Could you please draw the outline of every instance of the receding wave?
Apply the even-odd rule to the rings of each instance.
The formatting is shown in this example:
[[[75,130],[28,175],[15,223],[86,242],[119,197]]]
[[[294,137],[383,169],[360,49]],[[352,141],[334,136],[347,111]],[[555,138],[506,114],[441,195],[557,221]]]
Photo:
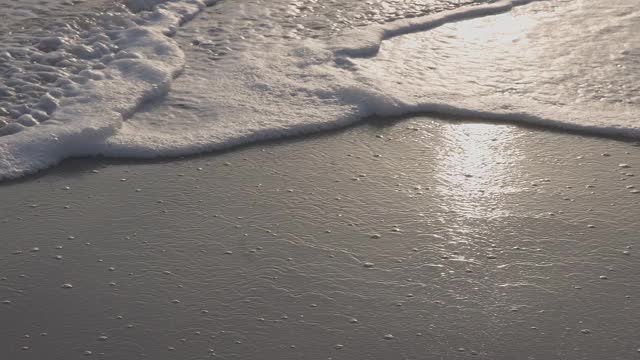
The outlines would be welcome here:
[[[128,4],[125,23],[85,42],[89,52],[104,51],[90,67],[52,82],[56,85],[22,113],[13,112],[0,138],[0,178],[14,178],[46,168],[67,157],[100,155],[137,158],[183,155],[226,148],[248,142],[303,134],[348,125],[370,116],[394,116],[430,112],[488,120],[531,124],[598,135],[639,138],[640,42],[635,35],[640,29],[640,15],[633,1],[596,2],[502,1],[490,3],[482,2],[417,17],[385,21],[308,37],[312,23],[287,23],[296,13],[274,0],[271,8],[223,1],[204,11],[214,1],[175,1],[164,3],[152,0]],[[45,41],[64,49],[71,43],[64,39]],[[258,26],[246,26],[262,19]]]

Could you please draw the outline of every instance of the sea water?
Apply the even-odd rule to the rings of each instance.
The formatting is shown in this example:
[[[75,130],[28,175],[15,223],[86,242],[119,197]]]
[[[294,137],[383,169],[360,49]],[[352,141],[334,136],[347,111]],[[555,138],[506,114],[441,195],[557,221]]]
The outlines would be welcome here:
[[[137,158],[184,155],[230,147],[249,142],[315,132],[346,125],[374,116],[385,117],[432,112],[479,120],[503,121],[599,135],[640,138],[640,10],[636,0],[523,1],[421,0],[324,1],[310,0],[226,0],[22,1],[0,0],[4,21],[0,26],[0,179],[15,178],[44,169],[68,157],[98,155]]]

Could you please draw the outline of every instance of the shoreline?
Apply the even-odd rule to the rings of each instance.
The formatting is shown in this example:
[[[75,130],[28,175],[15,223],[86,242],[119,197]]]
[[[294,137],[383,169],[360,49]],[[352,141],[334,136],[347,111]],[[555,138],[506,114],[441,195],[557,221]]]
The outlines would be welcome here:
[[[233,150],[173,160],[74,159],[29,178],[0,185],[4,205],[0,213],[3,241],[0,245],[0,319],[11,325],[0,329],[0,341],[11,359],[82,358],[87,354],[110,359],[152,358],[157,359],[312,359],[512,359],[516,358],[635,359],[639,347],[634,331],[640,324],[632,315],[640,311],[637,256],[640,204],[634,192],[639,149],[628,143],[482,123],[459,123],[419,117],[380,126],[370,123],[322,134],[244,146]]]
[[[90,164],[94,162],[102,166],[109,165],[164,164],[169,162],[194,160],[206,157],[224,156],[229,153],[264,146],[275,146],[324,138],[339,135],[357,128],[365,128],[382,129],[399,126],[406,122],[411,123],[412,119],[425,118],[431,121],[442,122],[446,124],[457,125],[473,124],[499,126],[510,126],[527,131],[560,135],[596,140],[611,140],[623,144],[628,144],[635,147],[640,147],[640,139],[624,133],[614,133],[610,134],[594,133],[590,130],[568,129],[557,128],[515,121],[510,121],[478,119],[471,116],[457,116],[445,114],[427,112],[407,115],[382,117],[378,116],[369,117],[348,125],[300,134],[262,140],[252,141],[217,150],[205,151],[188,155],[170,156],[160,156],[152,158],[118,157],[100,155],[96,156],[84,156],[67,158],[48,168],[16,178],[12,178],[0,181],[0,186],[35,180],[45,176],[59,167],[69,163],[77,164],[83,167],[86,162],[87,171],[93,170],[94,166]],[[72,170],[76,165],[71,165]]]

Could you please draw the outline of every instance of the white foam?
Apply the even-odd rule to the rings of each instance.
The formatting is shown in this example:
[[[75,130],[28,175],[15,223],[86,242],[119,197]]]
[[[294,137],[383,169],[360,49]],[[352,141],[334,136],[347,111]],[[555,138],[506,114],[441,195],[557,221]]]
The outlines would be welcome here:
[[[0,137],[0,178],[18,177],[50,166],[66,157],[101,155],[138,158],[192,154],[261,140],[308,133],[347,125],[370,116],[394,116],[425,112],[435,112],[474,118],[532,124],[601,135],[640,138],[640,130],[636,123],[640,113],[634,87],[639,82],[634,67],[617,73],[617,65],[638,66],[633,34],[639,18],[631,0],[600,4],[595,0],[587,0],[581,5],[563,3],[549,7],[546,1],[528,5],[506,15],[488,16],[506,12],[531,1],[507,0],[365,27],[325,40],[292,38],[290,28],[281,24],[280,1],[254,6],[227,1],[218,5],[218,18],[196,18],[177,33],[181,48],[168,35],[211,3],[175,0],[164,3],[143,0],[129,7],[154,10],[138,14],[126,27],[106,33],[112,43],[100,38],[102,45],[79,51],[99,59],[103,67],[81,69],[70,82],[58,80],[62,98],[51,93],[40,108],[52,119],[28,128],[15,123],[4,127],[15,134]],[[219,32],[235,30],[233,22],[249,18],[265,19],[262,30],[242,35],[243,43],[224,42],[227,54],[221,57]],[[580,31],[579,23],[590,23],[595,31],[610,32],[608,39],[628,44],[626,52],[620,50],[618,62],[588,56],[605,57],[613,48],[602,49],[608,38]],[[522,52],[539,49],[538,61],[550,54],[586,64],[521,63]],[[477,19],[481,17],[503,21],[534,19],[531,26],[513,33]],[[565,47],[552,32],[560,28],[574,50],[563,54]],[[512,58],[490,59],[482,56],[507,52]],[[483,31],[483,38],[464,35]],[[593,68],[608,70],[595,76]],[[109,52],[110,46],[116,46],[119,51]],[[35,120],[40,113],[30,113]]]
[[[23,56],[50,61],[52,52],[66,46],[65,52],[55,58],[70,59],[69,54],[84,59],[99,59],[95,62],[78,67],[76,72],[57,79],[56,86],[40,97],[33,108],[23,105],[10,108],[18,119],[0,130],[0,150],[0,179],[18,177],[50,166],[67,157],[95,154],[94,147],[116,133],[126,117],[133,113],[141,103],[166,94],[172,80],[184,67],[184,54],[171,38],[164,35],[186,18],[192,16],[214,1],[190,0],[186,1],[170,1],[156,6],[155,10],[136,14],[128,13],[113,16],[109,28],[94,30],[83,44],[54,37],[44,38],[35,46],[45,54],[41,54],[30,48],[22,52]],[[145,1],[129,1],[132,8],[143,9]],[[8,55],[10,59],[22,53],[17,49],[12,49]],[[29,86],[29,82],[18,79],[22,91]],[[119,49],[126,49],[126,53],[118,57]]]
[[[99,152],[111,156],[140,157],[172,156],[225,148],[247,142],[301,134],[347,125],[369,116],[395,116],[427,112],[433,112],[473,118],[529,124],[609,136],[637,137],[637,106],[607,106],[601,101],[595,107],[587,103],[565,105],[545,103],[545,98],[536,99],[536,85],[547,92],[550,88],[534,82],[525,94],[514,96],[501,94],[503,83],[490,90],[472,85],[484,76],[478,69],[492,64],[493,59],[487,59],[465,73],[465,60],[458,63],[443,59],[468,45],[451,40],[455,29],[446,29],[441,38],[452,41],[444,52],[436,53],[433,47],[411,48],[412,39],[407,40],[408,48],[392,48],[374,57],[383,38],[433,27],[444,20],[453,21],[512,9],[513,3],[500,3],[370,27],[327,43],[308,40],[293,46],[287,43],[272,44],[268,49],[254,49],[236,55],[232,60],[213,62],[198,58],[182,77],[177,80],[166,101],[143,110],[125,123],[117,135],[110,137]],[[424,71],[426,65],[442,66],[447,64],[449,71],[443,79],[436,71]],[[493,25],[478,23],[477,27],[491,29]],[[538,68],[530,68],[535,81]],[[431,32],[415,35],[430,38]],[[199,53],[188,53],[196,59]],[[552,18],[542,11],[542,17]],[[501,39],[497,34],[485,34]],[[355,58],[353,54],[369,58]],[[393,44],[395,39],[384,43]]]

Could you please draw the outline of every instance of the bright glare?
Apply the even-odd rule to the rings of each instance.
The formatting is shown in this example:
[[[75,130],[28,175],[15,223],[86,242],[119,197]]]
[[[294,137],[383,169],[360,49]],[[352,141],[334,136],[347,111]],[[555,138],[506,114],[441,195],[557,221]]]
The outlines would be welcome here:
[[[511,190],[512,184],[515,184],[519,168],[517,164],[519,158],[518,147],[513,143],[514,137],[514,128],[507,126],[500,126],[493,124],[470,123],[448,124],[443,127],[442,135],[447,143],[441,147],[442,151],[438,155],[436,172],[442,180],[436,190],[440,192],[448,210],[455,211],[471,217],[487,217],[507,215],[506,196]]]
[[[456,30],[456,36],[457,40],[463,43],[476,43],[485,41],[489,39],[497,45],[506,45],[518,41],[526,40],[526,36],[537,23],[531,16],[515,16],[509,13],[487,17],[473,21],[463,21],[452,25]]]

